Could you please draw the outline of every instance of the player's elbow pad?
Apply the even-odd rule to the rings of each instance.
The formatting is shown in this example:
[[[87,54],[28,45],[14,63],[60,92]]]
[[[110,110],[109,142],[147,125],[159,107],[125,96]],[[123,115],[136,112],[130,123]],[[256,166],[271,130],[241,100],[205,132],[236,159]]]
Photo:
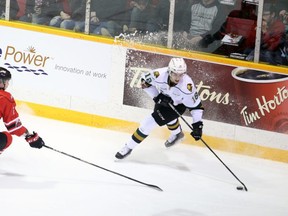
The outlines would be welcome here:
[[[191,108],[190,107],[190,112],[192,116],[193,120],[194,123],[200,121],[202,121],[202,117],[204,109],[204,108],[201,102],[195,107]]]
[[[191,110],[190,112],[193,119],[193,123],[200,121],[202,121],[203,109],[193,109],[195,110]]]

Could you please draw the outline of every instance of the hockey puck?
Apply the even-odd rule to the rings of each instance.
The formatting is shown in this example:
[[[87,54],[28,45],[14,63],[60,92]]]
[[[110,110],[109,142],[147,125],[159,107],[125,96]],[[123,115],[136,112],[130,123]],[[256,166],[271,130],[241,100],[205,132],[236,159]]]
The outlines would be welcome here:
[[[237,186],[237,190],[243,190],[244,188],[245,187],[239,186]]]

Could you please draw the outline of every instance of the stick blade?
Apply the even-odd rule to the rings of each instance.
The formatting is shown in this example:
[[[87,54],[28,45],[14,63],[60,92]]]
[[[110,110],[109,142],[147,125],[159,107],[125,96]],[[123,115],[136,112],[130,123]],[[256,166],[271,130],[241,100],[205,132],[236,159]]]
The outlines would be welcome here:
[[[162,192],[163,190],[159,187],[155,185],[147,184],[146,185],[154,189]]]

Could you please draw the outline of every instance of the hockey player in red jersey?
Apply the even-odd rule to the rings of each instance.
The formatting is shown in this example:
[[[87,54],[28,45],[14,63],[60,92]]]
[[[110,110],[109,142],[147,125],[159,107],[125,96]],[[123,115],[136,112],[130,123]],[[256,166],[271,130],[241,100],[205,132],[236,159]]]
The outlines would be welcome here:
[[[178,120],[178,114],[169,105],[173,105],[181,116],[187,108],[191,114],[193,119],[191,136],[197,141],[197,140],[201,139],[202,134],[203,122],[202,124],[203,107],[195,86],[191,78],[186,74],[187,66],[183,58],[172,58],[169,63],[168,67],[160,68],[151,71],[143,75],[141,82],[143,90],[155,101],[154,112],[141,122],[140,125],[125,145],[115,156],[118,159],[122,159],[129,155],[135,147],[145,139],[156,126],[161,126],[166,125],[171,132],[170,136],[165,143],[165,147],[170,147],[183,139],[184,135],[182,131],[181,126]]]
[[[44,145],[44,141],[38,135],[36,132],[30,133],[22,124],[19,118],[18,112],[16,110],[16,104],[13,97],[9,92],[5,91],[9,85],[11,78],[11,73],[6,69],[0,66],[0,119],[3,119],[4,124],[7,129],[7,131],[0,132],[0,154],[8,147],[12,144],[12,135],[14,135],[25,138],[31,147],[36,148],[40,148]]]

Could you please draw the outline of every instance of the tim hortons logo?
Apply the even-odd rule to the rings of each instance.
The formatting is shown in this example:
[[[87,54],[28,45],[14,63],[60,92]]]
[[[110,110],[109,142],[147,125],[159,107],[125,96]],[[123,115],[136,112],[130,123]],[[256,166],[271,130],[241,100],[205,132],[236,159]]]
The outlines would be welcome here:
[[[258,110],[255,111],[250,113],[247,112],[248,106],[244,106],[240,113],[244,119],[245,125],[248,125],[254,122],[271,113],[271,111],[276,110],[288,97],[288,91],[284,85],[283,87],[279,88],[277,88],[277,92],[271,100],[267,100],[266,96],[262,96],[256,99]]]

